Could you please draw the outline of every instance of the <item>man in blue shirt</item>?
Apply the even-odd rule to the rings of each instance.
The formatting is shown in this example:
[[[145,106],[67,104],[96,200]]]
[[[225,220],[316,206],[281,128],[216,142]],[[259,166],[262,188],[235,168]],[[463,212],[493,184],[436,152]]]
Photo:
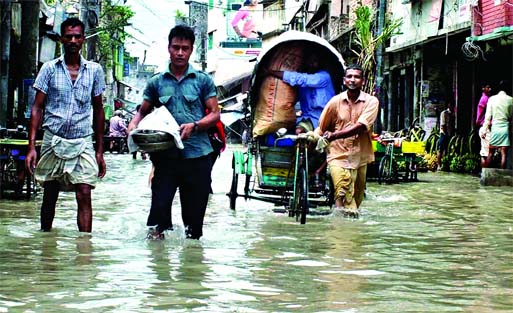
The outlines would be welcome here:
[[[181,212],[186,238],[199,239],[202,235],[203,221],[210,192],[212,161],[209,155],[213,150],[206,131],[215,125],[220,119],[220,115],[215,85],[209,75],[193,68],[189,63],[195,38],[192,28],[184,25],[179,25],[171,29],[168,38],[168,48],[171,62],[165,71],[154,76],[148,81],[144,94],[144,98],[140,109],[136,114],[129,125],[129,132],[138,126],[140,121],[156,107],[163,105],[168,109],[180,127],[180,134],[185,148],[181,150],[175,147],[166,150],[149,153],[154,167],[154,172],[152,180],[152,201],[147,224],[150,228],[148,239],[164,239],[163,231],[173,228],[171,218],[171,207],[176,190],[180,189]],[[207,108],[209,113],[205,114]]]
[[[319,118],[326,104],[335,94],[333,85],[330,74],[325,70],[321,68],[319,52],[309,48],[305,53],[305,58],[302,72],[272,70],[267,70],[268,74],[281,79],[290,85],[298,87],[298,98],[301,109],[301,113],[296,122],[296,134],[311,131],[318,127]]]

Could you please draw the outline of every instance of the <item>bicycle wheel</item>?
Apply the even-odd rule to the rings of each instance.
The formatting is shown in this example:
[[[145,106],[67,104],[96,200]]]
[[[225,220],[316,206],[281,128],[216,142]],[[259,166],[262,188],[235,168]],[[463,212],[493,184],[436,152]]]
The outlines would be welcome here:
[[[393,164],[391,164],[391,159],[389,156],[385,155],[381,160],[379,165],[378,174],[378,182],[379,184],[392,182],[394,179],[394,175]]]
[[[296,220],[299,220],[301,224],[306,224],[306,216],[308,212],[308,195],[307,174],[305,168],[299,168],[297,176],[295,182],[295,186],[292,205],[293,214],[296,218]]]
[[[476,130],[472,130],[469,136],[468,143],[469,151],[471,154],[475,154],[478,155],[480,151],[481,145],[481,139],[479,135],[477,128]]]
[[[415,181],[419,180],[417,178],[418,165],[416,161],[416,156],[414,155],[407,157],[406,168],[406,180],[409,181]]]

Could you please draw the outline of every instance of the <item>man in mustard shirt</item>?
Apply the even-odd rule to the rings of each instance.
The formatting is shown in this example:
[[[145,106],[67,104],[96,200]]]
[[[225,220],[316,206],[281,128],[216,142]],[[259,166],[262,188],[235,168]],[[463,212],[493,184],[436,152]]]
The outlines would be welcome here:
[[[321,115],[319,122],[319,127],[316,131],[330,142],[327,153],[327,159],[330,169],[330,173],[335,189],[335,208],[346,216],[358,218],[360,205],[363,200],[366,182],[366,175],[367,165],[375,160],[371,142],[372,127],[377,117],[379,109],[379,102],[377,98],[360,90],[365,82],[363,69],[358,65],[351,65],[346,68],[343,82],[347,90],[335,96],[328,102]]]

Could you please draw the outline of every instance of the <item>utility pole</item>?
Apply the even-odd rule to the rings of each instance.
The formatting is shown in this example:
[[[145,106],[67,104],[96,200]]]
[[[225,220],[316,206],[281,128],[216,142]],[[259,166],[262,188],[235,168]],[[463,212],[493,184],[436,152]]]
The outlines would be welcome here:
[[[39,20],[40,6],[39,1],[23,1],[21,4],[22,12],[21,35],[21,42],[19,54],[20,58],[19,66],[20,70],[20,79],[18,82],[19,91],[17,117],[18,125],[25,125],[26,123],[25,113],[27,109],[32,103],[25,103],[30,100],[25,94],[24,79],[30,79],[35,77],[37,71],[39,32]]]
[[[379,133],[383,130],[383,125],[388,125],[388,122],[384,121],[385,117],[384,115],[385,109],[384,111],[385,100],[383,86],[384,81],[383,70],[383,53],[385,48],[383,44],[382,44],[377,47],[376,54],[376,88],[375,92],[380,104],[380,116],[376,122],[376,128],[375,132]],[[377,34],[381,34],[384,27],[385,22],[386,4],[386,0],[379,0],[378,9],[378,17]]]
[[[10,34],[11,32],[11,0],[0,1],[0,18],[1,16],[0,25],[0,127],[7,127],[7,111],[8,93],[9,71],[10,42],[11,38]]]
[[[80,13],[80,20],[84,23],[85,27],[84,32],[85,30],[86,35],[90,35],[92,29],[94,33],[99,24],[100,7],[99,0],[81,0]],[[92,36],[88,38],[86,45],[85,58],[88,60],[92,60],[96,61],[95,58],[97,57],[96,50],[98,36]]]

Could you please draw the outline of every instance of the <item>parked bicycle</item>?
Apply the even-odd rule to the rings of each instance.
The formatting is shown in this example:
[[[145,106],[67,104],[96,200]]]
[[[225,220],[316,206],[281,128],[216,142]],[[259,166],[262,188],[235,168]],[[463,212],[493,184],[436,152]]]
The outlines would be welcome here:
[[[378,173],[378,184],[388,183],[392,183],[396,182],[398,178],[397,173],[397,168],[398,168],[396,159],[394,157],[394,148],[396,147],[397,143],[400,138],[390,137],[392,138],[383,138],[379,140],[381,144],[385,145],[385,153],[382,157],[379,164]]]

